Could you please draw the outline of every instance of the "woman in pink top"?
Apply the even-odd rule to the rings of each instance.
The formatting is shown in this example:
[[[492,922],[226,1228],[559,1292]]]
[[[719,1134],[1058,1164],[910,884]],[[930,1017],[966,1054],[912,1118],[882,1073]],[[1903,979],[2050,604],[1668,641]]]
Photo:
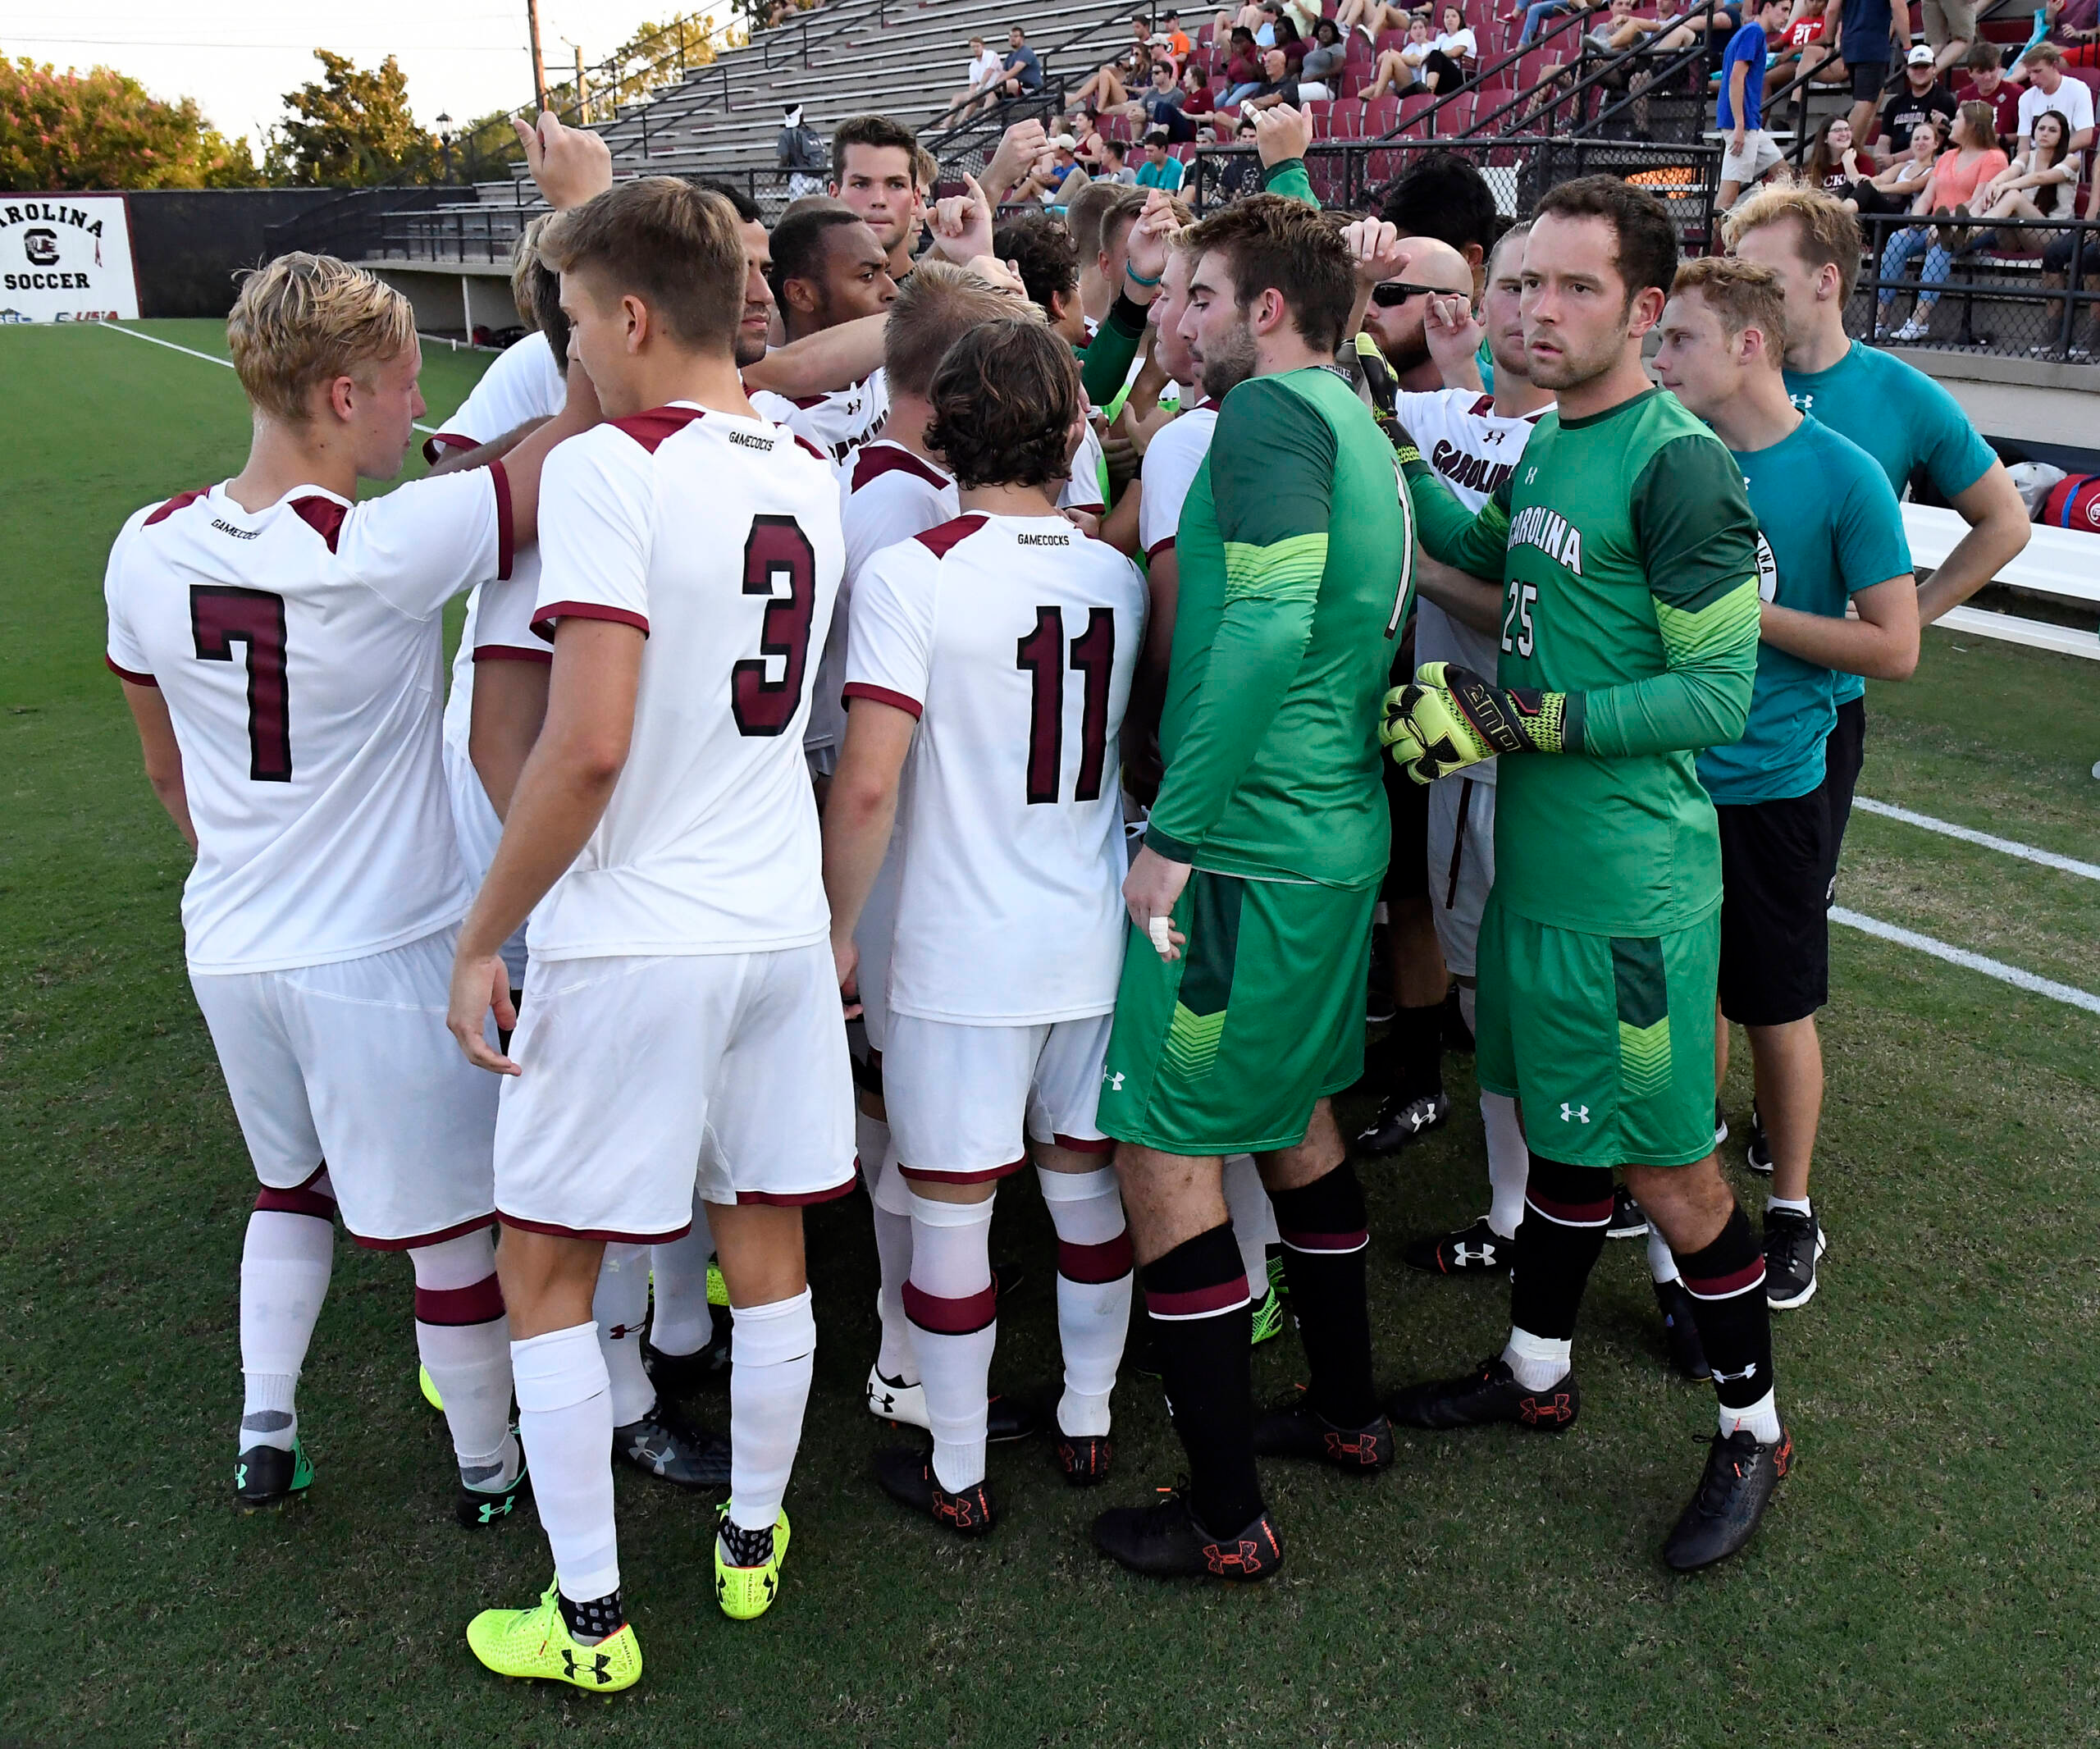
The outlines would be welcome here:
[[[1961,104],[1953,126],[1951,149],[1941,157],[1911,210],[1920,215],[1951,212],[1965,220],[1971,197],[2007,168],[2006,155],[1997,146],[1994,117],[1989,104],[1974,100]],[[1964,234],[1940,226],[1915,226],[1898,230],[1889,238],[1882,257],[1881,276],[1884,282],[1897,280],[1917,255],[1925,256],[1920,281],[1928,287],[1945,283]],[[1921,290],[1911,319],[1885,338],[1899,344],[1924,339],[1939,293]],[[1885,283],[1880,295],[1876,336],[1879,337],[1897,293]]]

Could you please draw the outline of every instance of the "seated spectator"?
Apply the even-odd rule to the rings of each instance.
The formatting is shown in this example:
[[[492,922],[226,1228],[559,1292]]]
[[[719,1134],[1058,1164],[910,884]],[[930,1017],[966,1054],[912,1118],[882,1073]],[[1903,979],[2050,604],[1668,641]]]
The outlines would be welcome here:
[[[1039,199],[1045,206],[1057,206],[1065,203],[1061,191],[1078,167],[1076,151],[1078,141],[1071,133],[1058,133],[1048,141],[1050,150],[1007,197],[1010,203]]]
[[[1299,85],[1282,49],[1271,48],[1264,53],[1264,80],[1244,102],[1257,109],[1285,104],[1299,107]]]
[[[1390,94],[1403,97],[1435,91],[1424,75],[1425,65],[1436,50],[1427,19],[1418,16],[1409,19],[1407,41],[1401,48],[1380,51],[1374,80],[1360,94],[1367,102]]]
[[[1826,39],[1831,34],[1826,0],[1797,0],[1783,37],[1774,45],[1765,80],[1768,97],[1805,73],[1817,82],[1836,82],[1845,76],[1833,47]]]
[[[1017,24],[1010,30],[1010,48],[1003,61],[1003,75],[994,89],[994,96],[1011,98],[1041,91],[1044,79],[1039,58],[1026,42],[1025,29]]]
[[[1348,52],[1335,21],[1322,18],[1315,25],[1313,40],[1299,66],[1301,89],[1310,98],[1330,98],[1339,95]]]
[[[1246,149],[1231,153],[1219,168],[1216,190],[1218,199],[1224,203],[1259,190],[1260,160],[1254,148],[1258,133],[1253,120],[1242,116],[1235,126],[1231,143]]]
[[[1920,120],[1933,119],[1943,131],[1951,129],[1958,107],[1952,94],[1939,80],[1933,51],[1922,43],[1911,48],[1904,66],[1905,82],[1885,103],[1881,112],[1881,136],[1885,141],[1906,141]]]
[[[1217,107],[1235,110],[1259,87],[1264,76],[1261,58],[1256,48],[1252,31],[1243,26],[1235,26],[1231,33],[1229,53],[1223,76],[1224,90]]]
[[[2031,144],[1979,192],[1970,206],[1979,217],[1993,220],[2019,218],[2034,221],[2071,217],[2081,173],[2082,157],[2070,148],[2072,130],[2068,119],[2058,111],[2047,110],[2034,117]]]
[[[1091,172],[1094,183],[1126,186],[1135,185],[1135,172],[1127,162],[1127,148],[1123,141],[1102,136]]]
[[[1168,153],[1169,139],[1164,130],[1154,129],[1145,135],[1143,144],[1143,162],[1135,172],[1134,186],[1161,189],[1171,193],[1176,192],[1181,188],[1185,167]]]
[[[970,113],[975,108],[987,107],[996,99],[990,93],[1005,69],[1000,55],[987,47],[984,39],[977,35],[970,39],[970,57],[965,69],[966,89],[952,98],[937,125],[947,125]]]
[[[2094,132],[2094,108],[2092,89],[2079,80],[2066,78],[2063,71],[2063,54],[2055,43],[2043,42],[2033,45],[2021,57],[2021,66],[2026,69],[2029,88],[2020,98],[2019,108],[2019,135],[2024,148],[2030,138],[2033,119],[2045,110],[2055,110],[2067,117],[2072,130],[2071,148],[2082,153],[2092,147]]]
[[[1848,115],[1838,114],[1828,117],[1819,128],[1803,167],[1801,182],[1851,203],[1849,210],[1859,210],[1851,199],[1854,185],[1870,179],[1877,170],[1873,158],[1856,147]]]
[[[1456,89],[1470,78],[1480,53],[1475,34],[1467,23],[1464,10],[1455,0],[1445,0],[1440,11],[1440,30],[1433,40],[1432,53],[1424,67],[1425,80],[1436,90],[1445,94]]]
[[[2100,0],[2045,0],[2044,12],[2048,22],[2047,39],[2061,49],[2064,64],[2083,66],[2100,66]]]
[[[1986,41],[1974,44],[1965,61],[1969,78],[1956,93],[1956,102],[1982,101],[1992,107],[2001,148],[2010,148],[2019,136],[2019,106],[2023,89],[2006,77],[1997,47]]]
[[[788,190],[789,200],[825,192],[829,158],[824,140],[815,130],[806,125],[801,105],[787,105],[781,126],[776,137],[776,154],[778,167],[788,171]]]
[[[1209,83],[1199,65],[1192,62],[1183,68],[1180,78],[1182,94],[1181,112],[1196,124],[1199,131],[1207,126],[1218,108]]]
[[[1952,213],[1966,218],[1978,190],[2007,170],[2006,157],[1997,146],[1989,106],[1974,103],[1960,108],[1951,135],[1952,148],[1939,158],[1911,210],[1920,214]],[[1920,278],[1927,287],[1937,287],[1948,278],[1954,257],[1963,240],[1960,232],[1946,227],[1915,226],[1898,229],[1888,240],[1882,255],[1881,274],[1884,281],[1897,280],[1919,254],[1926,257]],[[1885,337],[1898,344],[1924,339],[1938,295],[1936,290],[1921,290],[1910,320]],[[1880,339],[1898,292],[1884,285],[1879,299],[1875,335]]]
[[[1171,62],[1163,58],[1153,66],[1151,88],[1130,106],[1133,121],[1142,122],[1147,129],[1164,130],[1171,143],[1185,144],[1195,140],[1197,124],[1184,113],[1183,106],[1186,94],[1174,75]]]
[[[1413,15],[1404,4],[1390,3],[1390,0],[1342,0],[1334,21],[1344,34],[1352,30],[1358,30],[1375,43],[1378,36],[1389,30],[1405,30]]]
[[[1294,21],[1288,16],[1282,16],[1276,21],[1273,48],[1284,53],[1294,75],[1312,47],[1310,40],[1300,34]]]
[[[1928,120],[1917,125],[1903,153],[1869,179],[1854,183],[1846,205],[1857,213],[1895,213],[1910,211],[1929,177],[1944,142],[1936,122]]]
[[[1185,62],[1192,51],[1193,44],[1190,39],[1180,28],[1178,11],[1170,7],[1158,15],[1157,32],[1167,39],[1178,62]]]

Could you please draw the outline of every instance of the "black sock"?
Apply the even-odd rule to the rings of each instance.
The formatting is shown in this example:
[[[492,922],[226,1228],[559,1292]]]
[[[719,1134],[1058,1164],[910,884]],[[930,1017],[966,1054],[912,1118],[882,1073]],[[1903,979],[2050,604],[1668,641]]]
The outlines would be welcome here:
[[[1705,1249],[1678,1261],[1720,1403],[1725,1409],[1750,1408],[1774,1388],[1770,1309],[1766,1296],[1764,1257],[1756,1234],[1739,1205],[1733,1208],[1720,1234]]]
[[[1563,1164],[1532,1153],[1524,1214],[1515,1239],[1511,1313],[1513,1326],[1533,1336],[1559,1340],[1572,1339],[1587,1277],[1603,1249],[1614,1202],[1614,1185],[1609,1169]]]
[[[570,1635],[578,1640],[596,1641],[603,1639],[618,1632],[624,1621],[620,1591],[617,1588],[598,1600],[577,1603],[557,1590],[558,1604]]]
[[[1397,1007],[1386,1041],[1390,1056],[1390,1090],[1392,1097],[1404,1101],[1442,1093],[1441,1060],[1444,1007],[1441,999],[1427,1007]]]
[[[1352,1165],[1346,1159],[1323,1176],[1300,1188],[1270,1193],[1284,1248],[1285,1271],[1309,1365],[1313,1407],[1330,1422],[1343,1429],[1364,1427],[1379,1413],[1372,1377],[1366,1277],[1367,1226],[1363,1196]]]
[[[718,1537],[732,1566],[748,1569],[761,1566],[773,1558],[775,1526],[769,1525],[754,1530],[738,1526],[725,1515],[718,1526]]]
[[[1178,1434],[1188,1454],[1190,1477],[1189,1503],[1203,1528],[1217,1536],[1230,1536],[1259,1516],[1263,1506],[1253,1453],[1251,1382],[1252,1309],[1249,1290],[1233,1230],[1227,1222],[1186,1241],[1140,1269],[1159,1367]]]

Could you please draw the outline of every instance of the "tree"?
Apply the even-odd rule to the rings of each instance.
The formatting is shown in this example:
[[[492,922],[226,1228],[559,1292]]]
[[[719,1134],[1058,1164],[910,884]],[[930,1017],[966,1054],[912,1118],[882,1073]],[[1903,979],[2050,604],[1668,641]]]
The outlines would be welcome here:
[[[407,97],[405,76],[391,55],[374,71],[362,70],[348,57],[317,48],[324,76],[285,95],[288,116],[270,139],[265,164],[273,180],[303,185],[363,186],[431,174],[438,156],[435,140],[414,122]]]
[[[137,81],[107,67],[57,72],[51,66],[0,58],[0,190],[139,190],[246,185],[259,180],[245,138],[230,143],[205,121],[194,98],[170,103],[155,98]]]

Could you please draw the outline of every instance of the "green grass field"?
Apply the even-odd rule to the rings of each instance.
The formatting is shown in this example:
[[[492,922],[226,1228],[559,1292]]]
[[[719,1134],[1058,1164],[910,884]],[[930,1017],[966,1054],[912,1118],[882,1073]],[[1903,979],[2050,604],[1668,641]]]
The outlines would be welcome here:
[[[649,1665],[642,1687],[613,1701],[500,1683],[472,1662],[460,1631],[475,1608],[535,1596],[550,1564],[531,1521],[476,1540],[450,1523],[449,1442],[416,1395],[407,1265],[342,1243],[299,1402],[320,1480],[299,1509],[248,1520],[228,1509],[239,1391],[235,1272],[253,1180],[183,970],[176,905],[187,856],[147,790],[118,692],[102,666],[101,574],[109,539],[137,505],[236,470],[247,426],[231,371],[111,332],[16,327],[0,333],[0,402],[15,411],[0,462],[0,1587],[7,1636],[0,1742],[33,1745],[1065,1744],[2063,1745],[2100,1740],[2100,1500],[2087,1447],[2095,1348],[2100,1017],[1901,948],[1837,929],[1818,1199],[1833,1239],[1817,1299],[1777,1321],[1780,1390],[1799,1455],[1759,1541],[1732,1566],[1685,1580],[1661,1568],[1657,1546],[1697,1476],[1713,1397],[1667,1372],[1639,1245],[1612,1245],[1595,1276],[1577,1349],[1586,1412],[1570,1436],[1401,1435],[1397,1468],[1371,1484],[1276,1468],[1269,1480],[1290,1555],[1279,1581],[1254,1591],[1160,1588],[1111,1569],[1086,1541],[1092,1512],[1174,1479],[1178,1456],[1156,1388],[1134,1377],[1119,1395],[1119,1477],[1101,1494],[1067,1491],[1041,1446],[993,1449],[1007,1521],[984,1545],[958,1546],[878,1496],[867,1465],[887,1434],[860,1407],[874,1333],[874,1253],[858,1198],[812,1212],[809,1240],[824,1344],[790,1506],[797,1533],[780,1604],[758,1624],[731,1624],[713,1605],[705,1505],[623,1472],[618,1483],[627,1593]],[[1874,688],[1863,795],[2100,862],[2100,668],[1933,632],[1914,683]],[[1888,820],[1855,816],[1842,903],[2080,989],[2100,991],[2094,884]],[[1451,1058],[1459,1121],[1399,1165],[1367,1165],[1381,1372],[1394,1382],[1466,1365],[1500,1343],[1507,1293],[1405,1272],[1401,1240],[1476,1213],[1486,1194],[1468,1059]],[[1003,1198],[993,1249],[1028,1277],[1007,1303],[996,1377],[1012,1386],[1048,1377],[1055,1345],[1048,1221],[1025,1176]],[[435,425],[484,361],[439,353],[424,377]],[[1258,1353],[1258,1388],[1288,1386],[1299,1354],[1289,1335]],[[165,322],[143,331],[222,353],[213,324]],[[1749,1095],[1739,1066],[1727,1103],[1740,1125]]]

